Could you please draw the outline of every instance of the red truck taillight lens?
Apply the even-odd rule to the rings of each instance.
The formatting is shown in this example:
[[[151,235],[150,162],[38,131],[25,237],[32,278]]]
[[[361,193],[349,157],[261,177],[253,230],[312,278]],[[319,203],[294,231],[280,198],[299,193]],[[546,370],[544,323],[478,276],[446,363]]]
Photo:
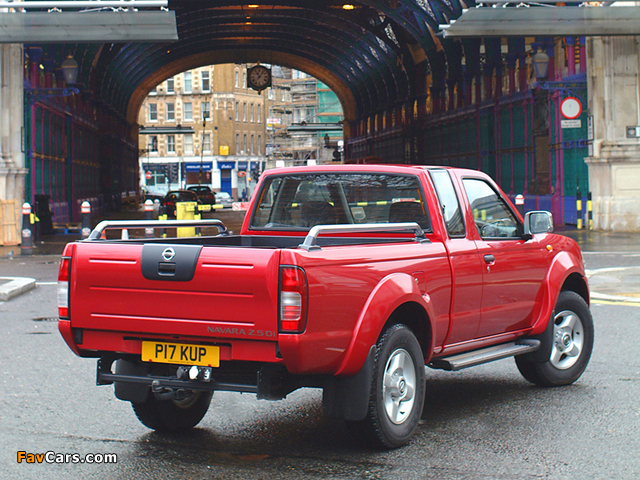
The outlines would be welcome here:
[[[279,318],[280,332],[287,333],[299,333],[303,332],[306,326],[307,301],[308,293],[306,277],[304,272],[301,268],[292,266],[281,267],[280,273]]]
[[[71,257],[62,257],[58,275],[58,283],[57,292],[58,308],[59,318],[69,319],[69,275],[71,263]]]

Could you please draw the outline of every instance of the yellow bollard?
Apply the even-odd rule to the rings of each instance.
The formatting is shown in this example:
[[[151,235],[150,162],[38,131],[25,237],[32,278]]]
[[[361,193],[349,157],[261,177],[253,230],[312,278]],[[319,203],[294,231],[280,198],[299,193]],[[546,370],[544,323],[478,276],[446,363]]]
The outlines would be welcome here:
[[[195,212],[197,208],[197,202],[177,202],[176,205],[176,220],[195,220]],[[195,237],[195,227],[182,227],[177,229],[177,237]]]

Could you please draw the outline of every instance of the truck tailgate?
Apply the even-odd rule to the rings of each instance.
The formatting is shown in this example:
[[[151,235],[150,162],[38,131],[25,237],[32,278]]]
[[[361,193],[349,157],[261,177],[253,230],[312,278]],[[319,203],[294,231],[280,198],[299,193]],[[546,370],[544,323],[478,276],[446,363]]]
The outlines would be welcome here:
[[[99,243],[77,243],[73,259],[70,283],[70,310],[71,326],[77,328],[137,333],[186,335],[214,338],[275,339],[277,332],[277,298],[279,250],[271,249],[220,247],[166,244],[147,244]]]

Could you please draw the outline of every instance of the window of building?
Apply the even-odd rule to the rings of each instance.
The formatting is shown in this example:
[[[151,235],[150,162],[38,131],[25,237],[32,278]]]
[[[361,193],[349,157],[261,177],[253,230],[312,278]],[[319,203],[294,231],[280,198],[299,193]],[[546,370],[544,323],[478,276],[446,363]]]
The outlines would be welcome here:
[[[157,95],[157,89],[155,88],[153,89],[149,92],[149,95]]]
[[[157,113],[157,104],[155,103],[150,103],[149,105],[149,109],[148,113],[150,122],[154,122],[158,120]]]
[[[248,151],[247,148],[247,134],[244,134],[243,137],[243,148],[242,153],[244,154]]]
[[[207,100],[207,102],[202,102],[201,104],[202,114],[202,118],[203,120],[210,119],[210,104]]]
[[[211,152],[211,134],[207,133],[208,134],[204,134],[203,139],[203,152]]]
[[[258,135],[258,140],[257,138],[258,143],[257,148],[257,154],[259,154],[259,156],[262,152],[262,146],[261,139],[261,135]]]
[[[185,72],[184,75],[184,93],[191,93],[192,91],[192,76],[191,72]]]
[[[239,121],[239,102],[236,102],[235,105],[235,120],[238,121]]]
[[[250,122],[254,122],[254,103],[250,104]]]
[[[193,152],[193,135],[191,134],[186,134],[188,135],[184,135],[184,150],[185,154],[192,154]]]
[[[234,84],[237,89],[239,86],[239,73],[236,69],[235,74],[235,84]]]
[[[235,145],[235,149],[236,155],[239,154],[239,134],[236,134]]]
[[[172,102],[166,104],[166,120],[171,122],[175,121],[175,104]]]
[[[146,180],[146,185],[149,186],[163,185],[167,183],[165,173],[164,171],[155,171],[153,170],[148,173],[151,173],[151,178]]]
[[[173,135],[167,135],[167,152],[171,153],[175,153],[175,136]]]
[[[190,102],[185,102],[183,107],[184,111],[184,121],[191,121],[193,120],[192,103]]]
[[[175,92],[174,88],[175,82],[173,77],[168,79],[167,78],[166,89],[168,94],[172,94]]]
[[[245,103],[243,103],[242,116],[243,122],[246,122],[247,120],[247,104]]]
[[[254,152],[254,136],[252,133],[251,138],[250,147],[250,151],[253,156]]]
[[[268,98],[269,100],[273,100],[274,98],[274,93],[272,88],[269,88],[268,91]]]
[[[209,71],[202,71],[201,73],[202,91],[206,92],[210,91],[210,76]]]
[[[260,123],[262,122],[261,115],[261,106],[259,103],[257,106],[257,122]]]
[[[243,81],[242,88],[247,88],[247,76],[246,71],[247,70],[243,71]]]
[[[158,149],[158,140],[157,136],[153,135],[149,137],[148,150],[153,153],[157,153]]]

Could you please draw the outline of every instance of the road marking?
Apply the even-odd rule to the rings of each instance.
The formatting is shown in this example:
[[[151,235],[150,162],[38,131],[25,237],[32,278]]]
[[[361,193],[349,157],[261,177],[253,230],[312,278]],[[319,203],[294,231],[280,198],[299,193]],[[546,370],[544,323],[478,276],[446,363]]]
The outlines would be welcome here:
[[[39,286],[57,286],[58,282],[57,281],[55,282],[36,282],[36,285]]]
[[[640,253],[627,252],[611,251],[582,251],[583,256],[586,255],[596,255],[600,256],[605,255],[621,255],[627,257],[640,257]]]
[[[627,301],[623,300],[608,300],[596,299],[592,299],[590,304],[607,305],[614,305],[627,306],[640,307],[640,302]]]

